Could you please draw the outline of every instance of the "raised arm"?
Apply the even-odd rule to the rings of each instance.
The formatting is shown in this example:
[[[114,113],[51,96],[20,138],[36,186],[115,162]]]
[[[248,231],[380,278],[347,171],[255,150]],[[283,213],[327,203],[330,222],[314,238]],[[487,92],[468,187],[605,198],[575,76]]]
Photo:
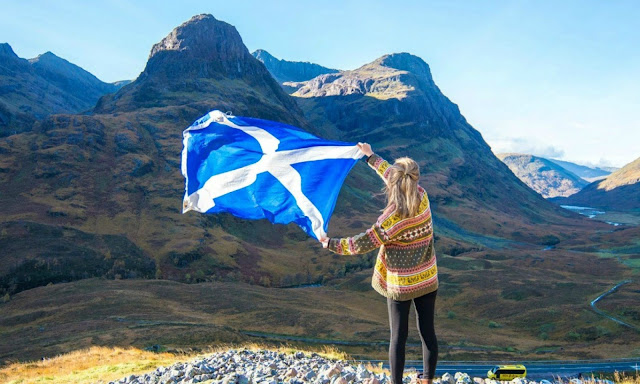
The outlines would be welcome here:
[[[387,183],[388,175],[388,171],[390,164],[385,160],[373,152],[372,147],[367,143],[358,143],[358,146],[363,153],[367,156],[367,163],[371,168],[375,170],[378,175],[382,178],[385,183]]]
[[[353,237],[341,238],[332,238],[328,239],[327,249],[335,253],[345,255],[361,254],[366,253],[379,247],[383,244],[386,236],[381,228],[376,224],[375,224],[365,232]]]

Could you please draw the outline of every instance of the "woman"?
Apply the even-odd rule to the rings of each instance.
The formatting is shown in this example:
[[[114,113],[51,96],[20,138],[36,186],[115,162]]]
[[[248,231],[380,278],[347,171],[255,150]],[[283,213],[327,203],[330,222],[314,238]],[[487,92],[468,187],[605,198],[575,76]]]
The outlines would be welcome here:
[[[389,354],[392,384],[401,384],[405,361],[405,348],[408,332],[408,320],[411,302],[416,306],[417,324],[422,343],[424,372],[415,379],[422,384],[431,384],[435,373],[438,351],[438,346],[434,328],[434,310],[438,285],[437,268],[433,240],[433,233],[430,206],[426,191],[418,185],[419,175],[419,167],[415,161],[405,157],[399,159],[392,165],[374,153],[369,144],[359,142],[358,146],[367,157],[367,163],[384,179],[387,198],[387,206],[374,225],[364,233],[349,238],[321,238],[324,247],[336,253],[346,255],[366,253],[380,246],[372,280],[372,287],[386,298],[391,332]]]

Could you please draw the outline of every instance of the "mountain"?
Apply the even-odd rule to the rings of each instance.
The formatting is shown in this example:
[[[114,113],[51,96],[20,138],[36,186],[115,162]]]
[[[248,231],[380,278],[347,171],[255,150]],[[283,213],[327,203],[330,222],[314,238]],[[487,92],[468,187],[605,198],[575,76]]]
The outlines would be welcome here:
[[[531,188],[546,198],[561,196],[569,196],[575,193],[588,184],[587,182],[558,164],[554,161],[532,155],[512,153],[504,153],[495,155],[506,164],[516,176]]]
[[[92,112],[81,114],[55,114],[35,123],[32,130],[0,138],[0,247],[0,286],[0,325],[3,329],[0,359],[33,359],[94,344],[186,346],[198,341],[210,345],[248,339],[253,332],[268,337],[327,339],[365,344],[358,354],[385,353],[383,342],[388,336],[385,302],[369,287],[375,253],[346,257],[330,254],[296,226],[241,220],[229,215],[181,214],[184,180],[181,173],[182,130],[211,109],[231,110],[234,114],[288,122],[327,138],[371,142],[377,152],[391,160],[408,154],[421,164],[422,184],[430,194],[441,288],[438,301],[443,343],[453,359],[466,359],[472,351],[499,360],[509,360],[509,350],[531,359],[551,345],[567,357],[599,358],[608,351],[628,351],[630,337],[608,319],[584,310],[591,300],[632,274],[634,248],[628,247],[640,228],[611,228],[555,206],[527,187],[492,152],[479,133],[468,124],[457,107],[437,87],[424,60],[409,54],[387,55],[356,70],[322,75],[300,85],[295,98],[287,95],[263,65],[249,53],[235,27],[207,15],[199,15],[179,26],[152,48],[147,65],[139,77],[113,94],[102,97]],[[368,229],[383,208],[382,182],[363,162],[358,162],[344,184],[328,231],[331,236],[353,235]],[[321,287],[292,289],[311,282]],[[570,349],[577,339],[580,350]]]
[[[405,156],[414,157],[422,168],[422,180],[439,215],[441,228],[450,229],[453,236],[462,232],[455,226],[446,227],[452,221],[474,232],[522,240],[523,233],[536,233],[535,226],[541,223],[564,223],[568,217],[515,177],[505,164],[495,157],[479,132],[469,125],[456,105],[444,96],[433,80],[429,66],[420,58],[407,53],[400,53],[383,56],[357,69],[322,75],[303,83],[294,94],[316,131],[332,138],[349,141],[368,141],[389,159]],[[513,231],[513,227],[525,227],[524,231]]]
[[[26,60],[18,57],[8,43],[0,44],[0,113],[0,136],[5,136],[10,134],[29,130],[35,121],[56,113],[76,113],[91,109],[103,94],[115,92],[119,87],[113,84],[104,83],[85,70],[49,52],[30,60]]]
[[[34,69],[35,73],[46,79],[53,84],[69,95],[73,95],[85,103],[80,110],[86,110],[92,108],[100,97],[106,94],[115,92],[120,88],[118,84],[104,83],[92,74],[81,68],[61,58],[50,52],[46,52],[28,61]]]
[[[278,59],[265,50],[259,49],[252,53],[253,56],[264,64],[267,69],[276,80],[281,84],[288,82],[299,82],[306,81],[323,74],[335,73],[339,70],[327,68],[310,62],[303,62],[289,61]]]
[[[559,199],[555,199],[554,202],[565,205],[575,205],[591,207],[614,211],[640,211],[640,158],[639,158],[612,173],[603,180],[596,181],[586,186],[579,192],[566,198]]]
[[[555,159],[546,159],[564,168],[575,175],[587,181],[587,182],[591,182],[602,179],[609,175],[614,171],[618,169],[613,167],[595,167],[595,168],[582,165],[566,161],[559,160]]]
[[[153,266],[152,276],[188,281],[226,279],[278,285],[307,282],[310,261],[318,250],[301,241],[292,242],[290,238],[307,239],[295,226],[276,226],[263,222],[247,222],[225,215],[181,214],[181,197],[184,193],[184,180],[180,172],[182,130],[211,109],[230,110],[237,114],[287,122],[304,128],[308,125],[295,101],[282,90],[263,65],[250,54],[234,27],[209,15],[198,15],[176,28],[165,38],[153,46],[145,69],[138,78],[115,93],[101,98],[92,114],[75,115],[57,114],[36,122],[32,130],[0,139],[0,203],[4,208],[0,214],[1,246],[12,251],[0,254],[0,292],[13,293],[36,285],[96,276],[115,277],[149,277],[149,265]],[[44,79],[27,60],[15,59],[32,78],[44,83]],[[84,255],[86,270],[77,268],[77,255]],[[316,275],[333,266],[330,260],[324,260]],[[52,57],[37,61],[47,63]],[[281,264],[272,262],[285,258]]]
[[[193,108],[204,114],[215,106],[219,109],[232,112],[237,115],[250,115],[273,119],[284,117],[285,122],[300,125],[304,124],[300,118],[302,114],[295,102],[283,92],[262,64],[251,55],[234,27],[209,15],[198,15],[175,29],[166,37],[152,47],[145,69],[136,80],[125,86],[116,94],[103,97],[96,106],[95,112],[99,114],[134,111],[145,108],[176,107],[180,109]]]

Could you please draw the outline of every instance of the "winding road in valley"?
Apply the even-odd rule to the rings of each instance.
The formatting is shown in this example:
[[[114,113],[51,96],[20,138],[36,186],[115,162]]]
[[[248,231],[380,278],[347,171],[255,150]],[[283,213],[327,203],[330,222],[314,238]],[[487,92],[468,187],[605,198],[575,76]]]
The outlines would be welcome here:
[[[630,280],[624,280],[615,285],[615,286],[606,292],[597,297],[596,299],[592,300],[590,304],[593,310],[597,313],[623,326],[628,327],[632,329],[639,330],[636,326],[625,322],[619,319],[612,316],[601,310],[596,307],[596,303],[600,300],[606,296],[611,294],[617,291],[620,286],[633,282]]]

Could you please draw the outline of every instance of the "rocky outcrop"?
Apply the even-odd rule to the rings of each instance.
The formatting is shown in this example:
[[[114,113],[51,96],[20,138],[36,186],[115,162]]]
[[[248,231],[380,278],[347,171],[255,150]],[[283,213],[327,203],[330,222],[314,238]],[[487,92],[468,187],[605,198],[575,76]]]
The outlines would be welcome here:
[[[344,96],[354,94],[365,95],[381,99],[397,98],[402,99],[409,93],[422,87],[431,88],[436,88],[431,75],[429,67],[424,61],[417,57],[407,53],[386,55],[355,70],[319,76],[301,85],[294,96],[305,97]]]
[[[531,188],[546,198],[562,196],[565,197],[575,194],[589,183],[550,160],[532,155],[511,153],[496,154],[511,170],[516,176]]]
[[[251,53],[255,58],[262,62],[274,78],[281,84],[288,82],[303,82],[324,74],[333,73],[337,73],[339,70],[324,67],[314,63],[282,60],[275,57],[265,50],[259,49]]]

